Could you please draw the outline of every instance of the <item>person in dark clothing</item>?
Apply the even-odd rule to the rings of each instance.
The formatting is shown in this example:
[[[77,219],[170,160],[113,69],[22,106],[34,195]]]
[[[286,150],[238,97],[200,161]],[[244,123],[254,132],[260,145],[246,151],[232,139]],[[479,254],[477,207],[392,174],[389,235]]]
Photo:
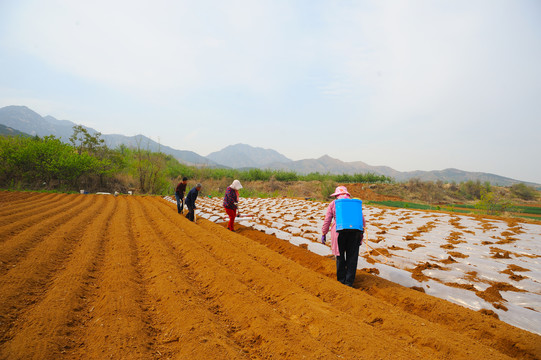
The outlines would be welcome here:
[[[185,201],[185,203],[188,209],[188,212],[186,216],[189,220],[193,222],[195,216],[194,212],[196,208],[195,202],[201,189],[202,186],[199,182],[195,187],[190,190],[187,195]]]
[[[186,188],[187,182],[187,177],[184,177],[181,182],[177,185],[175,192],[175,194],[177,205],[177,210],[180,215],[183,212],[184,202],[184,196]]]

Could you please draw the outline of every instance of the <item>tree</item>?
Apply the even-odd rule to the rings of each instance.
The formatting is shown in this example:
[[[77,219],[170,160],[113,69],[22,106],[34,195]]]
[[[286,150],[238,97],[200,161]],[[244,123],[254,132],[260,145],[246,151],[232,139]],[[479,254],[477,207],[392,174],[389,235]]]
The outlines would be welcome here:
[[[88,132],[88,130],[81,125],[73,126],[73,133],[69,139],[73,146],[78,149],[79,156],[84,150],[90,154],[94,154],[98,150],[104,146],[104,140],[100,138],[102,133],[97,132],[93,135]]]
[[[496,215],[502,212],[509,211],[512,207],[512,203],[500,197],[495,193],[487,190],[483,188],[481,191],[481,197],[475,206],[476,208],[481,210],[489,215]]]

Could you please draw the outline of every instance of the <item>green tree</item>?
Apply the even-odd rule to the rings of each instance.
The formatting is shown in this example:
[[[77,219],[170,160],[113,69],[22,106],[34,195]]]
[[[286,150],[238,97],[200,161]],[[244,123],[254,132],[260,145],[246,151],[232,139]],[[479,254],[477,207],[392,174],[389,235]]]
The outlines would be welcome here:
[[[71,143],[78,150],[79,156],[84,150],[91,154],[95,153],[97,151],[104,146],[104,140],[100,138],[102,133],[97,132],[93,135],[88,132],[88,130],[81,125],[73,126],[73,133],[69,139]]]
[[[480,210],[489,215],[496,215],[506,211],[510,211],[512,208],[511,202],[500,197],[494,192],[483,189],[482,188],[481,193],[480,200],[476,203],[475,207]]]

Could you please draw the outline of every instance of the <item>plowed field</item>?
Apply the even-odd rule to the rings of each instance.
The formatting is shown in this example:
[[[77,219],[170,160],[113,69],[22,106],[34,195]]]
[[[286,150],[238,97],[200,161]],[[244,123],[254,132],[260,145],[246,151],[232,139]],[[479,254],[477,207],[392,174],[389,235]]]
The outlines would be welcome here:
[[[0,191],[0,359],[7,359],[325,359],[468,359],[541,358],[541,337],[513,327],[494,318],[360,272],[354,288],[345,287],[334,279],[334,261],[254,230],[240,230],[237,234],[201,218],[195,224],[176,213],[176,206],[156,197],[16,193]]]

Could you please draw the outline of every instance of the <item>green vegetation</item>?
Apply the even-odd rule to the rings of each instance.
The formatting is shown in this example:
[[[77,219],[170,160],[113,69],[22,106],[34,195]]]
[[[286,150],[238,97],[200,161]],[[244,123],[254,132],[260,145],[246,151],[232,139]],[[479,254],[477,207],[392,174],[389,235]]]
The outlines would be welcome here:
[[[524,184],[516,184],[508,188],[492,186],[487,182],[471,181],[450,184],[414,179],[404,183],[394,183],[390,177],[373,174],[338,175],[315,173],[304,175],[290,171],[262,169],[248,169],[244,170],[188,166],[180,163],[170,155],[151,151],[139,143],[134,149],[122,145],[115,149],[109,149],[100,138],[100,134],[89,134],[82,126],[75,126],[69,145],[52,136],[42,137],[0,136],[0,188],[18,190],[78,192],[80,188],[90,192],[102,191],[126,193],[131,190],[136,193],[165,195],[172,194],[180,178],[186,176],[193,182],[204,183],[202,195],[223,196],[226,187],[236,178],[246,185],[240,192],[241,197],[270,197],[285,196],[327,200],[338,184],[361,183],[371,184],[368,188],[372,193],[403,201],[366,201],[366,203],[395,207],[425,210],[440,210],[464,213],[480,213],[493,214],[510,213],[539,220],[541,215],[541,207],[521,205],[521,201],[531,203],[539,198],[539,192]]]
[[[83,189],[90,191],[117,191],[124,193],[130,190],[148,194],[171,194],[180,175],[199,181],[230,181],[238,179],[244,182],[254,182],[261,181],[270,183],[270,190],[242,189],[242,196],[257,196],[261,197],[278,196],[278,183],[305,181],[320,181],[325,184],[321,190],[327,197],[336,182],[345,183],[388,183],[393,180],[388,177],[372,174],[337,175],[313,173],[306,175],[301,175],[291,171],[260,169],[243,170],[187,166],[180,163],[170,155],[145,149],[143,144],[138,143],[136,148],[129,148],[123,145],[111,150],[105,145],[100,133],[90,134],[83,126],[74,126],[69,145],[52,136],[41,137],[0,137],[0,186],[8,189],[51,190],[76,191]],[[210,194],[218,189],[208,189]]]
[[[523,200],[535,200],[538,196],[537,192],[533,187],[525,185],[524,183],[519,183],[511,186],[510,189],[513,195]]]
[[[0,137],[0,184],[5,187],[21,189],[43,189],[44,186],[50,189],[53,183],[54,187],[67,190],[72,189],[89,177],[94,176],[99,179],[112,173],[116,169],[107,153],[94,154],[84,151],[78,154],[72,146],[64,143],[52,136],[42,138],[16,137]]]
[[[475,205],[461,204],[432,205],[402,201],[366,201],[366,204],[373,205],[379,205],[398,208],[443,211],[458,213],[479,213],[479,212],[491,215],[500,215],[505,212],[513,213],[514,216],[538,220],[541,220],[539,216],[528,216],[531,215],[541,215],[541,207],[527,206],[519,206],[511,204],[509,201],[496,200],[492,194],[487,197],[485,196],[481,204],[477,203]]]
[[[269,181],[273,180],[282,182],[305,181],[322,181],[338,183],[389,183],[393,180],[386,176],[369,173],[348,175],[348,174],[335,175],[331,174],[321,174],[317,172],[304,175],[291,171],[263,169],[256,168],[245,170],[217,168],[198,168],[192,167],[186,176],[194,178],[219,180],[224,178],[229,179],[237,179],[241,181]]]
[[[464,213],[468,213],[472,211],[465,210],[455,209],[453,205],[447,205],[443,206],[439,205],[432,205],[416,203],[403,201],[368,201],[367,204],[371,204],[380,205],[391,207],[411,209],[428,210],[435,210],[439,211],[440,210],[453,212]]]
[[[508,200],[498,196],[495,192],[489,191],[483,189],[480,200],[476,203],[475,208],[479,209],[482,212],[489,215],[498,215],[503,212],[512,211],[512,203]]]

